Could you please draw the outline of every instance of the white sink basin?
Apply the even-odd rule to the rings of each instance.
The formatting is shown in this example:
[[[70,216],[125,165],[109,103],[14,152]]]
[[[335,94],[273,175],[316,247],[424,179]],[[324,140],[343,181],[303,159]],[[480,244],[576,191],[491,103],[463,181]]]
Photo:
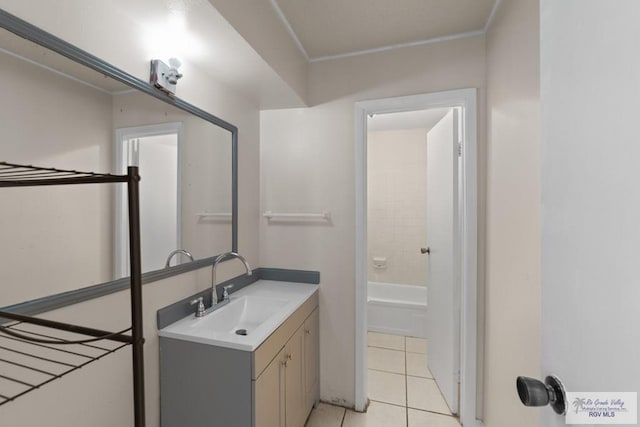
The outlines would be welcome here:
[[[199,322],[192,322],[190,327],[194,329],[204,328],[215,332],[228,333],[237,333],[238,330],[243,330],[248,334],[252,333],[255,329],[279,311],[287,302],[287,300],[261,297],[249,295],[236,298],[232,298],[230,303],[207,315]]]
[[[180,320],[160,330],[159,336],[249,351],[253,351],[279,326],[318,289],[318,285],[260,280],[230,295],[231,302],[211,313],[199,318],[191,315]],[[244,330],[245,335],[237,334],[238,330]]]

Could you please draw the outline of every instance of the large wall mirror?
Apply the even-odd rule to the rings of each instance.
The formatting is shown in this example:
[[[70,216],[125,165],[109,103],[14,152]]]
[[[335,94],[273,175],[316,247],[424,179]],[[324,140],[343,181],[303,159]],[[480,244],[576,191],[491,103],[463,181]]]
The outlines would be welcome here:
[[[169,98],[147,84],[93,57],[0,11],[0,81],[4,82],[0,114],[1,143],[0,161],[21,164],[106,173],[122,173],[130,163],[140,167],[141,238],[143,278],[146,282],[205,265],[217,254],[237,249],[237,129],[232,125],[178,99]],[[126,186],[108,185],[1,189],[0,231],[2,235],[0,283],[20,286],[2,286],[0,306],[11,306],[47,296],[100,284],[105,289],[128,276],[128,242],[127,238]],[[189,252],[195,261],[179,253],[165,266],[170,253],[179,249]]]

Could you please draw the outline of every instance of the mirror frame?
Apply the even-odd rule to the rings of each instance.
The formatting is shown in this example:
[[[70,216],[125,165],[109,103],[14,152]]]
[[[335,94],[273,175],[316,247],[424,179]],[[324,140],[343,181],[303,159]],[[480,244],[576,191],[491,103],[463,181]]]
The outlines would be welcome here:
[[[0,8],[0,27],[20,37],[31,41],[130,87],[229,131],[232,135],[232,250],[237,253],[238,247],[238,127],[176,97],[170,96],[158,90],[150,84],[63,40],[5,11]],[[129,287],[130,277],[125,277],[71,291],[52,295],[1,308],[4,310],[27,315],[33,315],[89,300],[130,288]],[[217,255],[210,257],[157,270],[142,274],[142,283],[146,284],[211,265]]]

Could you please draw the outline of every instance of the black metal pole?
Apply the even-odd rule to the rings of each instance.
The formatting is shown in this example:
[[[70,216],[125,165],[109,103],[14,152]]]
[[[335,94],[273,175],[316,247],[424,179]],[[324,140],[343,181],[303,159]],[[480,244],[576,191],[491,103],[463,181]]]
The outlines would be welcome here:
[[[129,180],[128,185],[129,219],[131,299],[132,340],[133,381],[134,401],[134,418],[136,427],[145,427],[145,405],[144,382],[144,363],[143,348],[144,344],[142,314],[142,292],[141,269],[140,238],[139,193],[139,178],[137,166],[129,166],[128,171]]]

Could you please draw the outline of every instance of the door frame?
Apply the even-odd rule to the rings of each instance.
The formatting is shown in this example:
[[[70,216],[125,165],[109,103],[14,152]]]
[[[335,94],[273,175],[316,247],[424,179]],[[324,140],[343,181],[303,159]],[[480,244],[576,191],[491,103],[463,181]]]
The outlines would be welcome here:
[[[460,420],[465,427],[480,427],[484,424],[476,418],[477,348],[477,96],[475,88],[463,89],[407,96],[361,101],[355,103],[355,232],[355,272],[356,286],[355,313],[356,317],[355,376],[355,410],[364,411],[367,404],[367,221],[367,115],[399,112],[446,107],[463,107],[463,142],[461,158],[461,178],[462,204],[459,209],[461,229],[459,229],[461,270],[460,357]]]
[[[177,134],[177,213],[176,217],[177,249],[182,248],[182,175],[183,141],[183,122],[168,122],[163,123],[131,127],[116,128],[114,136],[114,174],[126,174],[127,168],[127,154],[124,149],[125,140],[170,134]],[[120,278],[128,275],[128,228],[127,221],[121,214],[127,205],[127,195],[125,186],[116,186],[114,194],[114,246],[113,250],[114,256],[114,278]]]

